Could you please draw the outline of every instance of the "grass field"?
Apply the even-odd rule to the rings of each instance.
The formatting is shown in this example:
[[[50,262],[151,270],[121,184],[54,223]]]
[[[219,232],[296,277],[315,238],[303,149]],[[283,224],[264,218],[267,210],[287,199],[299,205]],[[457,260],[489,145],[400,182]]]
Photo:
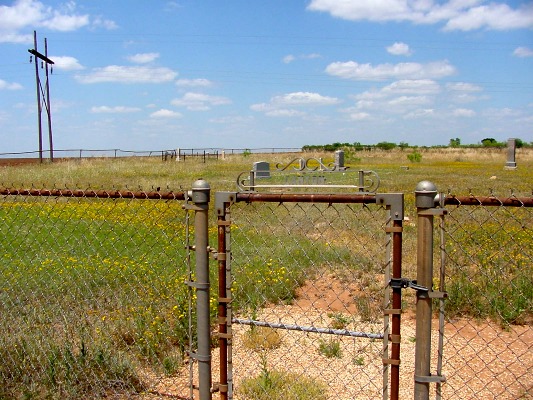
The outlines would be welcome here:
[[[186,224],[182,203],[177,201],[69,199],[3,196],[0,206],[0,220],[2,231],[0,271],[4,279],[0,291],[0,341],[0,398],[72,398],[104,396],[112,391],[143,392],[151,376],[172,375],[182,364],[189,336],[187,308],[190,294],[184,281],[188,279],[185,236]],[[192,182],[201,177],[207,180],[213,191],[235,191],[237,175],[250,169],[254,161],[289,162],[295,155],[255,155],[231,155],[224,159],[201,161],[190,158],[185,162],[163,161],[159,158],[134,158],[63,160],[53,163],[1,166],[0,186],[10,188],[47,188],[183,191],[190,190]],[[443,192],[460,195],[533,196],[533,149],[518,149],[516,170],[505,170],[506,153],[503,149],[456,149],[420,150],[420,162],[409,162],[408,151],[346,153],[346,165],[352,170],[374,170],[381,178],[380,193],[401,192],[406,193],[406,217],[415,220],[414,191],[418,182],[429,179]],[[456,262],[468,264],[472,276],[456,270],[457,281],[450,283],[458,300],[449,309],[457,315],[470,315],[477,318],[489,317],[509,323],[530,323],[532,289],[530,252],[524,257],[522,249],[533,249],[530,221],[520,216],[502,233],[500,221],[484,237],[478,222],[469,222],[463,231],[482,235],[475,239],[470,234],[461,239],[463,246],[477,249],[477,261],[461,254]],[[289,301],[308,275],[314,251],[324,259],[351,257],[349,248],[333,248],[327,243],[316,243],[302,235],[297,248],[306,255],[296,265],[275,254],[266,264],[250,255],[251,262],[242,266],[244,273],[236,279],[235,291],[247,291],[248,306],[260,307],[263,301]],[[404,252],[406,271],[412,276],[416,258],[415,240],[406,238]],[[277,230],[264,229],[261,253],[268,253],[277,241],[284,240]],[[501,301],[514,295],[500,292],[502,272],[508,276],[519,295],[517,300]],[[507,232],[517,239],[503,246],[510,252],[502,257],[493,251],[495,241],[503,240]],[[216,243],[214,217],[211,212],[210,243]],[[332,153],[301,155],[333,161]],[[247,233],[233,235],[246,248]],[[414,238],[415,228],[407,225],[404,232]],[[489,299],[472,305],[468,299],[482,297]],[[494,284],[492,296],[484,296],[489,284]],[[217,301],[213,292],[211,303],[214,316]],[[267,226],[270,213],[261,216]]]

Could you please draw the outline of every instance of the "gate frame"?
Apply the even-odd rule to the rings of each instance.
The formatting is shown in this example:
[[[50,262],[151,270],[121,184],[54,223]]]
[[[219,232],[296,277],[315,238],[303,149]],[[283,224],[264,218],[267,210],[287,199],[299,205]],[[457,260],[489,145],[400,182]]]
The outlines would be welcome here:
[[[400,354],[402,300],[401,293],[402,285],[394,284],[402,281],[402,253],[404,209],[404,193],[374,194],[365,193],[347,194],[326,194],[320,193],[308,194],[286,193],[230,192],[215,192],[215,208],[217,216],[218,246],[216,257],[218,264],[218,336],[220,356],[220,379],[217,387],[221,400],[233,399],[232,344],[232,293],[230,228],[231,224],[231,205],[237,202],[272,202],[276,203],[293,202],[321,203],[330,204],[336,203],[347,204],[351,203],[376,204],[385,207],[389,213],[385,232],[391,239],[387,245],[386,263],[384,267],[385,275],[384,289],[388,287],[392,290],[392,304],[390,300],[390,291],[384,290],[383,345],[382,357],[383,367],[383,384],[382,399],[389,399],[389,370],[390,372],[390,400],[399,400]],[[392,326],[389,331],[389,317]],[[389,353],[389,341],[391,344]]]

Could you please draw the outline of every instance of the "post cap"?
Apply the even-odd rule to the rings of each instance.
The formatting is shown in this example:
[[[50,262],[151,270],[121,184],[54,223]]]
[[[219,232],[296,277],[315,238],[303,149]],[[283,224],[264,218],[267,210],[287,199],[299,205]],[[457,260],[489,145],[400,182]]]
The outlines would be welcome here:
[[[422,181],[417,184],[415,191],[416,199],[416,206],[419,208],[431,208],[435,206],[437,192],[438,194],[436,185],[429,181]]]
[[[202,203],[208,203],[210,196],[210,185],[202,178],[197,179],[192,185],[192,201],[197,204]]]

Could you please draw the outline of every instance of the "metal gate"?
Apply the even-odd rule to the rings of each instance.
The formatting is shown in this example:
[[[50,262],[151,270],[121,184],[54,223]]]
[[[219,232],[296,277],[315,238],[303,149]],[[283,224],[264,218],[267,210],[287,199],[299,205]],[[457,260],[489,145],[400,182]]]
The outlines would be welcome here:
[[[401,276],[403,216],[403,194],[381,194],[369,193],[341,194],[264,193],[246,192],[216,192],[215,204],[218,221],[218,245],[217,254],[219,278],[218,323],[220,382],[218,387],[221,399],[311,398],[318,399],[352,399],[399,398],[401,290],[405,286]]]

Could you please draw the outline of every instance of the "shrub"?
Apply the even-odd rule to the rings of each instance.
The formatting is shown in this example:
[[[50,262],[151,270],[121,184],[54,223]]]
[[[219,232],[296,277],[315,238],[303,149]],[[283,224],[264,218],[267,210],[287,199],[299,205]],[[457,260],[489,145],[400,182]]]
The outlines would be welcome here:
[[[408,160],[411,162],[421,162],[422,158],[422,157],[421,153],[415,151],[415,152],[412,153],[407,155]]]
[[[311,378],[293,373],[287,373],[287,372],[263,370],[257,377],[253,378],[244,379],[238,391],[242,398],[258,400],[319,400],[326,399],[326,386],[324,383]]]
[[[319,342],[319,352],[323,355],[328,358],[341,358],[342,356],[342,352],[340,344],[340,341],[336,340],[331,340],[327,341],[321,339]]]

